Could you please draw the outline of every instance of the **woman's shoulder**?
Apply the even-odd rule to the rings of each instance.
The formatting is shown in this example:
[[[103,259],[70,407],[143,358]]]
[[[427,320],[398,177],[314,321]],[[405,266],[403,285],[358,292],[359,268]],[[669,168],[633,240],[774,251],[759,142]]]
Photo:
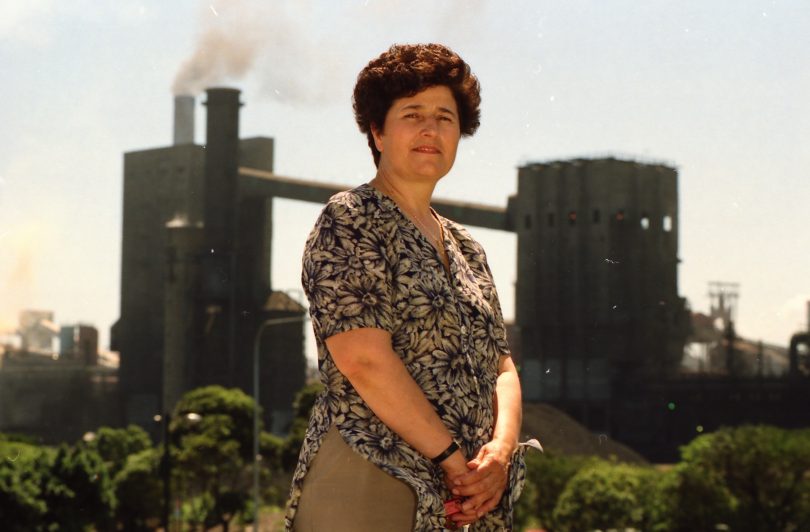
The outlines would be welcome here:
[[[373,195],[368,184],[363,184],[351,189],[342,191],[335,194],[330,197],[326,204],[327,206],[332,205],[343,205],[349,207],[357,207],[373,199]]]
[[[373,192],[373,188],[369,184],[364,184],[351,189],[337,193],[330,197],[323,210],[324,213],[328,213],[332,218],[341,217],[356,219],[356,217],[363,217],[380,210],[381,206],[379,200]]]
[[[375,238],[385,240],[390,234],[393,220],[390,210],[383,203],[373,187],[366,183],[355,188],[337,193],[328,200],[321,213],[315,226],[316,231],[326,231],[338,233],[343,237],[353,235],[357,238]]]

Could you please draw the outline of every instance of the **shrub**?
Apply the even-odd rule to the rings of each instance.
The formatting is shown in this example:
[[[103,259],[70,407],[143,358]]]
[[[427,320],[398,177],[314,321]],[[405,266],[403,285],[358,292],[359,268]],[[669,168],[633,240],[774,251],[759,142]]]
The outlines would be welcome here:
[[[107,466],[111,477],[115,476],[125,465],[129,456],[152,447],[152,443],[146,431],[142,427],[131,425],[126,428],[120,428],[102,427],[97,430],[95,438],[91,441],[89,446],[97,451]]]
[[[728,511],[731,529],[737,531],[758,531],[763,530],[796,531],[810,529],[810,430],[788,430],[767,426],[743,426],[735,428],[723,428],[711,434],[700,436],[682,448],[683,482],[694,482],[701,474],[711,481],[717,497],[725,497],[718,492],[726,489],[730,505]]]
[[[738,502],[718,477],[710,472],[689,464],[679,464],[662,477],[660,492],[661,507],[655,530],[670,532],[690,532],[698,530],[716,530],[719,525],[730,523]]]
[[[600,461],[580,470],[569,480],[558,501],[553,513],[554,529],[563,532],[578,532],[597,529],[618,528],[650,529],[655,516],[649,505],[655,500],[656,482],[661,474],[649,468]]]
[[[0,456],[4,458],[0,461],[0,522],[5,530],[12,532],[34,530],[41,522],[46,510],[45,503],[40,499],[42,470],[40,465],[41,451],[34,446],[20,443],[0,442]]]
[[[597,462],[597,458],[584,456],[566,456],[547,451],[543,454],[531,452],[526,454],[526,486],[515,509],[515,519],[516,527],[526,525],[531,518],[538,519],[542,528],[553,529],[553,512],[559,498],[571,478],[581,469]]]

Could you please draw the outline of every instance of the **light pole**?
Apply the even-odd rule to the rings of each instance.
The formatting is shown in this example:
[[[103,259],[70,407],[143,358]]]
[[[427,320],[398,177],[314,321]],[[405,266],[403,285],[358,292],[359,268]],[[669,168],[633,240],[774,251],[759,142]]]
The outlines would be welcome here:
[[[172,468],[170,450],[170,430],[171,414],[166,411],[163,415],[157,414],[153,418],[156,423],[162,423],[163,435],[163,453],[160,466],[163,488],[163,494],[162,521],[165,532],[169,532],[170,521],[171,491],[170,485],[171,481],[171,472]],[[195,423],[202,419],[202,416],[194,412],[188,412],[183,416],[188,420]]]
[[[260,397],[259,396],[259,370],[260,366],[259,361],[259,356],[262,334],[267,327],[291,323],[304,322],[309,319],[305,314],[297,317],[273,318],[267,319],[262,322],[257,329],[254,339],[253,354],[253,387],[254,409],[253,415],[254,419],[253,436],[253,455],[254,459],[253,470],[254,527],[254,531],[259,532],[260,528],[259,517],[259,506],[260,502],[259,487],[259,441],[260,437],[259,422]]]
[[[162,479],[163,489],[163,502],[161,519],[165,532],[169,532],[170,518],[170,501],[171,497],[170,490],[170,485],[171,469],[169,439],[170,431],[169,427],[170,421],[170,414],[166,412],[162,415],[159,414],[154,416],[155,422],[162,423],[163,454],[160,463],[160,471]]]

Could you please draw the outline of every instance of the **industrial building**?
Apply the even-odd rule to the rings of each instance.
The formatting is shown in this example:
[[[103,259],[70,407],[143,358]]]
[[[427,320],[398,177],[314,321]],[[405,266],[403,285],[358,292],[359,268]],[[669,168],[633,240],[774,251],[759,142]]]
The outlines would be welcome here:
[[[635,388],[634,383],[671,374],[678,368],[690,322],[677,286],[678,218],[677,171],[664,165],[612,159],[576,160],[526,165],[518,172],[518,194],[511,199],[518,240],[517,320],[524,352],[534,354],[534,358],[524,357],[524,377],[527,399],[567,404],[587,426],[608,429],[608,401]]]
[[[805,336],[798,337],[788,376],[732,374],[685,374],[679,370],[694,318],[677,287],[679,206],[677,169],[670,165],[609,157],[526,164],[518,170],[518,191],[503,208],[437,200],[434,209],[459,223],[517,233],[518,239],[516,320],[509,333],[520,348],[520,368],[525,400],[557,406],[595,432],[607,434],[654,460],[675,460],[678,447],[695,436],[696,426],[708,431],[725,423],[759,422],[798,427],[810,423],[804,407],[810,400]],[[261,401],[267,426],[280,433],[289,419],[293,395],[304,381],[303,331],[305,308],[285,293],[273,290],[270,277],[273,197],[322,203],[344,187],[287,178],[273,174],[273,139],[266,138],[239,139],[239,92],[232,89],[208,89],[205,146],[193,143],[194,99],[186,95],[175,99],[175,140],[172,146],[126,153],[124,163],[124,207],[120,319],[112,329],[113,349],[121,352],[120,386],[123,421],[149,425],[155,414],[168,410],[185,390],[208,384],[233,385],[253,393],[254,364],[258,363]],[[724,345],[733,359],[736,347],[733,333]]]
[[[245,186],[246,171],[273,172],[273,140],[268,138],[239,139],[239,91],[231,89],[210,89],[207,96],[206,145],[194,145],[194,98],[180,95],[175,100],[174,145],[124,154],[124,192],[120,318],[112,328],[112,348],[120,352],[120,383],[124,422],[148,426],[156,414],[170,410],[185,391],[204,385],[217,384],[253,392],[253,344],[257,344],[262,387],[260,400],[267,426],[279,431],[290,418],[293,395],[303,384],[305,367],[303,351],[304,308],[284,294],[273,291],[270,282],[272,196],[251,193]],[[255,338],[265,320],[293,317],[301,319],[265,328],[262,339]]]
[[[97,365],[99,360],[98,337],[98,331],[94,326],[83,324],[75,324],[77,325],[61,326],[59,335],[60,341],[59,357],[68,360],[79,361],[87,365]]]
[[[7,341],[0,344],[0,432],[26,434],[47,443],[75,441],[88,431],[96,430],[100,425],[117,425],[121,417],[116,406],[118,393],[116,368],[102,363],[99,356],[97,331],[93,326],[83,325],[56,327],[53,311],[25,310],[20,313],[16,335],[19,339],[19,346]],[[59,331],[61,347],[59,351],[55,351],[52,344]]]

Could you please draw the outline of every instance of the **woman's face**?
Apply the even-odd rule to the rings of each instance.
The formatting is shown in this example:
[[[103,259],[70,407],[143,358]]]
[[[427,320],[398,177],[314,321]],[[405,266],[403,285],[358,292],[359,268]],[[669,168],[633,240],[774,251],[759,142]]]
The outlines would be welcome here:
[[[445,86],[433,86],[414,95],[396,99],[387,112],[383,129],[372,128],[375,144],[380,153],[379,169],[390,175],[407,180],[430,180],[435,182],[448,173],[453,165],[460,136],[460,127],[456,102],[450,89]]]

